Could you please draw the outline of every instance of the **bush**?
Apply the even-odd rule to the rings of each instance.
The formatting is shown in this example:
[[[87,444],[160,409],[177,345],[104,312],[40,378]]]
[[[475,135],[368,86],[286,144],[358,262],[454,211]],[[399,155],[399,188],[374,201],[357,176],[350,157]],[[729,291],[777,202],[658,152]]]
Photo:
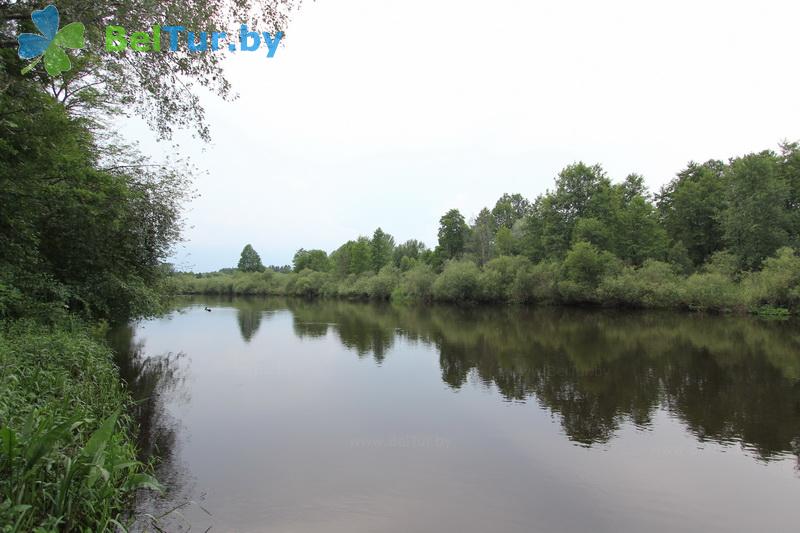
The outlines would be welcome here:
[[[514,282],[519,272],[526,270],[530,267],[530,261],[526,258],[522,256],[501,256],[489,261],[485,266],[479,281],[481,299],[488,301],[510,301],[512,298],[512,291]]]
[[[413,300],[425,302],[432,300],[433,290],[433,285],[436,279],[436,275],[430,266],[424,264],[420,264],[403,273],[398,286],[392,294],[392,300],[402,301]]]
[[[560,280],[558,284],[559,293],[565,302],[596,302],[598,298],[597,290],[600,283],[603,278],[621,268],[619,259],[609,252],[599,250],[596,246],[584,241],[575,243],[567,254],[562,264]]]
[[[308,298],[314,298],[322,295],[324,287],[329,280],[329,276],[326,272],[313,271],[309,269],[304,270],[292,277],[286,287],[286,291],[290,295]]]
[[[369,280],[369,286],[368,290],[370,298],[374,299],[383,300],[389,299],[393,292],[398,287],[400,276],[400,270],[393,266],[389,265],[382,268],[380,272]]]
[[[686,279],[681,294],[681,302],[683,306],[696,310],[725,311],[742,310],[745,306],[739,286],[728,276],[715,272],[710,273],[706,272],[693,274]]]
[[[775,256],[765,260],[761,271],[747,276],[743,282],[744,299],[751,308],[767,307],[790,309],[796,311],[800,310],[800,259],[792,248],[785,247],[778,250]]]
[[[559,300],[558,279],[560,267],[558,263],[553,261],[546,261],[518,271],[512,284],[510,294],[512,301],[522,303],[551,303]]]
[[[471,261],[461,260],[463,261],[451,261],[446,264],[444,270],[437,278],[433,285],[433,295],[436,300],[456,302],[457,301],[475,301],[479,299],[479,279],[481,275],[480,269]]]
[[[626,267],[616,275],[608,276],[602,280],[599,290],[601,300],[605,303],[617,305],[652,308],[652,307],[665,308],[674,307],[680,303],[681,278],[675,273],[675,266],[655,260],[647,260],[641,268]]]

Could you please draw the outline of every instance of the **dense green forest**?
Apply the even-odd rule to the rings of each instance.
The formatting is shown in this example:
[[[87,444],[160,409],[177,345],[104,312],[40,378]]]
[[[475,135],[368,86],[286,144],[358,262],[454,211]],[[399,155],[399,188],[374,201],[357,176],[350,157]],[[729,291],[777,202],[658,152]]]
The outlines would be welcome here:
[[[531,202],[519,194],[504,194],[491,209],[485,207],[469,223],[456,208],[446,212],[439,221],[438,245],[432,250],[416,239],[399,244],[379,227],[371,237],[361,236],[332,251],[298,249],[292,267],[264,267],[257,252],[247,244],[236,268],[205,274],[181,273],[172,279],[181,293],[236,294],[264,294],[427,301],[580,304],[729,311],[749,311],[780,315],[800,311],[800,169],[800,144],[784,143],[777,152],[768,150],[723,161],[691,163],[654,196],[646,190],[641,176],[633,174],[614,184],[600,165],[572,164],[560,172],[553,188]]]
[[[136,425],[128,414],[133,402],[106,339],[107,324],[162,312],[167,302],[169,265],[165,263],[182,232],[182,207],[192,196],[192,167],[178,160],[167,164],[152,161],[120,139],[118,119],[125,114],[137,114],[149,123],[156,135],[167,141],[175,128],[192,127],[199,138],[208,140],[209,128],[194,87],[203,86],[225,99],[233,96],[217,55],[188,53],[124,55],[102,53],[104,25],[117,20],[143,29],[167,20],[181,20],[190,28],[227,27],[248,17],[272,28],[285,22],[289,1],[223,3],[215,1],[157,2],[59,0],[58,10],[62,24],[79,21],[85,25],[85,49],[69,52],[72,68],[58,77],[49,77],[41,64],[24,75],[26,64],[17,53],[17,35],[37,31],[30,14],[47,3],[35,1],[0,0],[0,531],[115,531],[129,521],[129,506],[137,489],[159,489],[135,447]]]

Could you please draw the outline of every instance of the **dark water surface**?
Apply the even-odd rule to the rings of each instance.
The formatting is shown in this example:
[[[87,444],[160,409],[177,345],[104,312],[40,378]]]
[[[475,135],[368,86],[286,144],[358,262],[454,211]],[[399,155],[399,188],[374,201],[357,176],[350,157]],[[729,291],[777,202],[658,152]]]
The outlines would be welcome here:
[[[113,332],[121,367],[135,395],[143,400],[138,409],[145,452],[161,458],[157,476],[170,488],[165,498],[141,498],[138,511],[158,515],[179,507],[160,522],[164,530],[271,532],[521,532],[800,531],[800,324],[684,314],[563,309],[399,307],[365,304],[287,300],[186,300],[186,306],[165,319],[147,321]]]

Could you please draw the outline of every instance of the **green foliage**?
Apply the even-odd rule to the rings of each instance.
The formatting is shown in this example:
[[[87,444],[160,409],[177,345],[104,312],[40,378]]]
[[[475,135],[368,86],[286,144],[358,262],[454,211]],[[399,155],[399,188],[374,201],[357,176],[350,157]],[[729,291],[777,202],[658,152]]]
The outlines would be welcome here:
[[[519,243],[512,230],[504,226],[499,228],[494,238],[495,240],[495,253],[498,255],[516,255],[519,251]]]
[[[394,250],[393,256],[394,264],[402,270],[407,271],[416,264],[424,259],[424,255],[428,251],[426,245],[420,241],[412,239],[405,242],[397,246]]]
[[[247,244],[242,251],[237,267],[239,271],[248,272],[261,272],[265,270],[259,255],[250,244]]]
[[[436,299],[442,301],[476,301],[480,299],[479,282],[481,272],[474,262],[462,260],[455,260],[447,263],[442,273],[438,276],[433,285],[433,294]]]
[[[166,272],[161,266],[180,238],[182,202],[190,196],[188,179],[184,173],[168,167],[153,165],[128,147],[115,145],[98,146],[86,121],[69,117],[63,106],[29,80],[11,78],[0,93],[0,109],[4,110],[0,125],[0,213],[0,281],[6,288],[0,292],[0,309],[6,317],[36,316],[52,321],[65,308],[88,316],[118,320],[159,311],[163,304],[161,284]]]
[[[464,252],[469,234],[469,229],[463,216],[457,209],[450,209],[440,220],[440,226],[438,232],[439,247],[445,259],[451,259],[460,257]]]
[[[715,252],[723,248],[723,230],[721,224],[721,217],[726,205],[724,196],[725,184],[724,174],[725,166],[721,161],[712,160],[702,164],[692,163],[667,185],[663,187],[657,199],[658,210],[664,227],[670,239],[674,242],[680,242],[686,249],[688,256],[694,265],[701,265]]]
[[[300,272],[306,269],[319,272],[326,272],[330,270],[331,264],[326,252],[322,250],[307,250],[300,248],[295,254],[293,260],[293,267],[295,272]]]
[[[629,175],[621,184],[612,184],[601,167],[596,165],[590,167],[582,163],[566,167],[556,180],[556,190],[538,198],[532,207],[521,230],[521,248],[528,257],[537,262],[546,258],[563,258],[572,244],[583,241],[614,254],[627,263],[639,265],[649,258],[664,259],[668,248],[668,239],[665,231],[660,225],[656,210],[647,197],[642,178],[636,175]]]
[[[376,229],[370,242],[370,254],[372,270],[378,272],[392,261],[394,249],[394,239],[391,235],[387,234],[380,228]]]
[[[602,251],[592,244],[582,241],[574,244],[564,259],[561,270],[561,278],[558,285],[562,298],[567,302],[593,302],[598,300],[597,290],[603,278],[620,268],[619,261],[614,255],[606,251]]]
[[[375,276],[371,278],[369,283],[368,294],[370,298],[380,300],[388,300],[398,286],[400,278],[400,270],[391,265],[387,265]]]
[[[561,268],[559,263],[551,260],[538,263],[527,269],[518,270],[511,288],[510,295],[511,301],[522,303],[556,303],[560,301],[560,294],[558,290],[559,275]]]
[[[727,312],[744,310],[745,306],[739,287],[730,277],[718,272],[703,272],[690,275],[685,281],[682,293],[682,304],[689,309],[707,311]]]
[[[330,259],[333,265],[334,270],[340,277],[350,274],[360,274],[368,272],[372,269],[372,248],[371,241],[365,237],[360,237],[355,241],[349,241],[332,253]]]
[[[602,281],[600,287],[600,299],[606,304],[621,306],[652,308],[673,308],[679,306],[681,302],[681,279],[671,264],[653,260],[647,260],[640,268],[624,267],[618,274],[605,277]]]
[[[513,228],[514,224],[525,217],[529,212],[531,207],[529,201],[520,194],[509,194],[505,193],[497,202],[491,212],[492,217],[495,223],[499,227],[509,229]]]
[[[469,233],[468,249],[476,258],[479,265],[485,264],[494,254],[495,241],[495,233],[497,229],[497,224],[493,215],[488,209],[484,208],[480,212],[473,223]]]
[[[513,294],[514,284],[520,272],[526,272],[530,269],[531,265],[529,260],[522,256],[501,256],[491,260],[487,263],[481,276],[481,291],[482,299],[490,301],[508,301],[516,299]]]
[[[159,489],[158,485],[138,460],[132,438],[132,422],[122,414],[130,400],[123,390],[109,349],[92,338],[78,325],[65,329],[51,329],[29,323],[0,325],[0,498],[0,523],[8,525],[6,531],[66,531],[90,529],[96,531],[113,530],[120,523],[135,491],[141,488]]]
[[[226,99],[233,98],[232,88],[222,68],[221,58],[214,54],[165,54],[155,53],[115,54],[104,51],[104,31],[109,22],[122,23],[129,29],[143,30],[172,21],[192,29],[237,27],[245,20],[271,31],[284,30],[289,13],[296,3],[291,0],[247,1],[226,2],[222,0],[188,0],[180,2],[144,2],[132,0],[87,2],[83,0],[59,0],[58,7],[63,23],[81,21],[86,27],[86,46],[81,52],[73,54],[73,69],[56,78],[45,77],[41,66],[29,75],[77,114],[93,120],[99,111],[112,115],[124,111],[138,114],[163,137],[169,137],[175,128],[190,127],[203,139],[209,139],[209,130],[200,100],[194,89],[203,87]],[[32,0],[0,0],[0,7],[3,11],[3,22],[0,26],[0,42],[14,43],[18,34],[29,29],[31,11],[43,7],[43,2]],[[22,65],[15,53],[10,58],[8,71],[19,74]]]
[[[392,300],[406,301],[411,300],[425,302],[430,301],[433,297],[433,285],[436,279],[436,275],[431,267],[423,264],[424,265],[418,265],[410,269],[403,274],[398,286],[392,293]]]
[[[299,273],[251,273],[175,274],[171,279],[174,291],[185,294],[242,295],[270,295],[406,301],[505,302],[543,304],[584,303],[643,308],[681,308],[700,311],[731,312],[758,311],[763,308],[783,309],[800,313],[800,259],[791,248],[781,249],[777,255],[765,261],[762,271],[742,274],[738,269],[738,258],[729,252],[717,252],[695,273],[688,276],[681,265],[649,259],[641,266],[626,265],[612,254],[582,240],[573,246],[563,261],[551,260],[533,263],[524,256],[500,256],[489,261],[482,269],[470,260],[449,261],[438,276],[430,265],[418,262],[404,271],[389,264],[377,274],[369,272],[340,277],[335,273],[318,272],[307,269]]]
[[[752,154],[732,160],[726,172],[727,187],[726,192],[726,208],[722,215],[722,223],[725,241],[731,251],[741,259],[744,268],[755,268],[768,256],[775,252],[782,244],[787,243],[792,230],[791,224],[792,220],[786,208],[789,202],[790,186],[781,170],[779,158],[772,151],[765,151],[758,154]]]
[[[776,255],[765,260],[761,271],[753,273],[743,281],[745,299],[750,307],[755,309],[767,306],[774,308],[795,309],[800,308],[800,259],[793,249],[785,247],[778,250]]]

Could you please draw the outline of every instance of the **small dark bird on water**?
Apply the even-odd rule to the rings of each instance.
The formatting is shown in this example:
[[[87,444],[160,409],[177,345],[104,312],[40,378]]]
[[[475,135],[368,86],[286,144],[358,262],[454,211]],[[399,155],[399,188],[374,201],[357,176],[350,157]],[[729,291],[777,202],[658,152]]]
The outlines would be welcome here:
[[[206,306],[205,308],[204,306],[204,310],[208,312],[211,312],[212,310],[212,309]]]

